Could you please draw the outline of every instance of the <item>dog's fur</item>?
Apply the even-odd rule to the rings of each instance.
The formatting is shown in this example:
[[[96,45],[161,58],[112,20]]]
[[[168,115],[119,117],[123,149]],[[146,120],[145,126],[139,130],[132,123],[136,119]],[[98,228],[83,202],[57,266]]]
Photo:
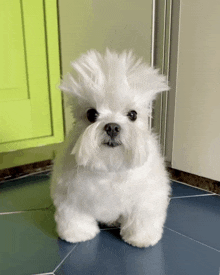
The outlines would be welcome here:
[[[121,228],[121,235],[124,241],[134,246],[143,247],[154,245],[161,239],[168,205],[170,188],[168,176],[164,166],[164,161],[160,154],[157,140],[148,127],[148,120],[150,113],[150,104],[155,98],[158,93],[168,89],[165,77],[159,74],[157,70],[150,67],[140,59],[136,59],[132,52],[125,51],[120,54],[107,50],[103,56],[95,50],[91,50],[71,64],[77,74],[77,78],[67,73],[62,82],[60,88],[70,96],[76,123],[67,138],[55,161],[51,187],[51,194],[56,208],[55,219],[57,223],[57,230],[60,238],[72,243],[90,240],[100,231],[97,222],[109,224],[119,223]],[[109,135],[105,128],[108,123],[117,123],[117,128],[117,133],[112,130],[113,135]],[[93,122],[89,122],[87,112],[91,108],[97,110],[97,116]],[[136,111],[137,120],[130,120],[130,111]]]

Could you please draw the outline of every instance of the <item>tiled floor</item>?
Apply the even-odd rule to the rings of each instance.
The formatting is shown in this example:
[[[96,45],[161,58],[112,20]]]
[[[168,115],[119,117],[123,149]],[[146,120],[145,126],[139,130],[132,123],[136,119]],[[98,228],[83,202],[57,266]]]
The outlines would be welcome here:
[[[219,275],[220,261],[220,196],[176,182],[172,182],[173,193],[169,209],[163,238],[156,246],[143,249],[132,247],[121,240],[118,229],[103,229],[99,235],[91,241],[75,244],[70,244],[59,239],[55,231],[52,202],[49,196],[49,176],[45,173],[5,183],[0,185],[0,275],[23,275],[42,274],[61,275],[84,274],[98,275],[103,274],[118,275],[146,274],[153,275]]]

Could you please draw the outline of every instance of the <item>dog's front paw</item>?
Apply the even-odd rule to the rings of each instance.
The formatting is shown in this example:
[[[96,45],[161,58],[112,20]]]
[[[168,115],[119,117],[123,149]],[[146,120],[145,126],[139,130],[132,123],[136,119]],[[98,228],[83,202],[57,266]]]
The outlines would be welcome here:
[[[93,239],[99,232],[100,231],[98,226],[95,220],[89,219],[85,217],[80,217],[80,215],[77,219],[71,218],[70,217],[68,221],[61,216],[56,215],[55,218],[57,222],[57,231],[60,238],[68,242],[74,243],[87,241]]]
[[[99,233],[99,229],[97,228],[93,228],[89,227],[78,231],[79,230],[71,229],[72,228],[65,229],[60,230],[59,228],[57,229],[59,237],[64,240],[71,243],[74,243],[87,241],[92,239]]]
[[[163,229],[156,230],[156,228],[154,231],[150,230],[146,230],[142,231],[143,230],[138,230],[134,233],[131,229],[130,231],[128,227],[126,230],[122,230],[121,233],[122,239],[129,244],[133,246],[141,248],[146,247],[153,246],[157,244],[160,240],[162,238],[163,230]]]

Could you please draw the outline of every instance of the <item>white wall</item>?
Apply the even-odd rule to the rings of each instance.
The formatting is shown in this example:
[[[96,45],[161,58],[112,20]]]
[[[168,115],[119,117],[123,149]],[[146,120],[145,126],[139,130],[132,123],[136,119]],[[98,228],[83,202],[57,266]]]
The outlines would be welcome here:
[[[180,8],[180,24],[177,73],[176,88],[176,95],[174,125],[172,160],[172,167],[181,170],[216,180],[220,180],[220,82],[220,0],[212,0],[208,1],[204,0],[182,0]]]

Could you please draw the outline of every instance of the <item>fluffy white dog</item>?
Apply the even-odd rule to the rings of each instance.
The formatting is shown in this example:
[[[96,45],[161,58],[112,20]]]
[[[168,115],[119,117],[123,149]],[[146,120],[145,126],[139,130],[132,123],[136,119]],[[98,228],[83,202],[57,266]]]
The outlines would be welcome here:
[[[108,50],[103,56],[95,50],[91,50],[72,63],[77,77],[67,74],[62,81],[60,88],[71,96],[76,123],[67,138],[55,161],[51,189],[51,193],[56,209],[55,218],[57,225],[57,230],[60,238],[72,243],[86,241],[95,237],[99,231],[98,222],[109,224],[119,223],[121,229],[120,233],[125,242],[138,247],[146,247],[154,245],[161,239],[168,205],[170,188],[168,176],[164,166],[164,161],[160,154],[158,143],[155,137],[148,128],[148,120],[150,113],[150,104],[158,93],[168,89],[165,77],[161,75],[154,69],[135,57],[131,51],[118,54]]]

